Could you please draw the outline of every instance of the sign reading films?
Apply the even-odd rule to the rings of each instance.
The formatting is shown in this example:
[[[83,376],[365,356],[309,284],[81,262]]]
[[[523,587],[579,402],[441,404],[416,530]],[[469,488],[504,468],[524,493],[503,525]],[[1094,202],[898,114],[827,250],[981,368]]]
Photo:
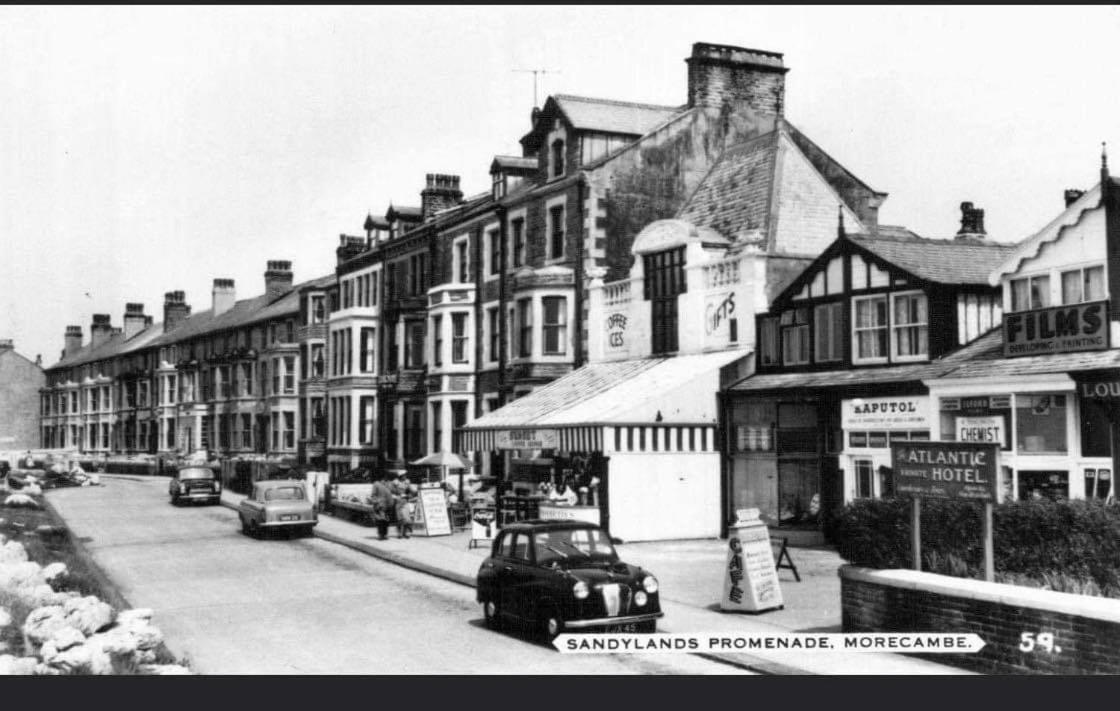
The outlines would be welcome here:
[[[961,442],[909,441],[891,443],[893,478],[897,494],[925,498],[960,499],[995,503],[997,499],[997,482],[999,445]]]
[[[1008,357],[1105,349],[1109,348],[1109,337],[1107,300],[1080,304],[1054,307],[1021,312],[1005,313],[1003,319],[1004,355]]]

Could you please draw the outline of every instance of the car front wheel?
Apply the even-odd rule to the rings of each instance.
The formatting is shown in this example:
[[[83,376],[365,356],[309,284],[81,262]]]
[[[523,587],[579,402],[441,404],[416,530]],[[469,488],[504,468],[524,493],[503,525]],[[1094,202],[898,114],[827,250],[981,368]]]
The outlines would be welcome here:
[[[542,609],[539,619],[539,626],[541,634],[545,641],[550,643],[564,631],[564,620],[558,609],[553,605],[549,605]]]
[[[501,616],[499,605],[495,600],[491,599],[483,602],[483,606],[484,620],[486,625],[489,629],[496,630],[501,628]]]
[[[179,498],[177,494],[172,494],[171,497],[171,505],[176,506],[178,506],[180,502],[179,503]]]

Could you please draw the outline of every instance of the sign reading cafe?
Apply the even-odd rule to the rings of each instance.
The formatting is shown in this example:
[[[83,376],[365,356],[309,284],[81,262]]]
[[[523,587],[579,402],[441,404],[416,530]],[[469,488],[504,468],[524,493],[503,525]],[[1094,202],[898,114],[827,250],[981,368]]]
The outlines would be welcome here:
[[[1107,300],[1019,312],[1005,313],[1003,319],[1004,353],[1007,357],[1107,349],[1109,344]]]

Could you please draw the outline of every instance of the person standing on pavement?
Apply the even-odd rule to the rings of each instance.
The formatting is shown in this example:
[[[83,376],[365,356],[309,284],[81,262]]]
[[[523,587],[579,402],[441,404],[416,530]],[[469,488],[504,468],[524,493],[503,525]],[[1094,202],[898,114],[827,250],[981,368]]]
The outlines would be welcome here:
[[[412,526],[410,507],[409,505],[410,485],[406,472],[401,472],[397,480],[393,482],[392,487],[395,503],[396,522],[399,538],[410,538]]]
[[[389,518],[394,502],[394,496],[389,486],[386,482],[386,473],[380,473],[373,485],[371,496],[373,509],[372,518],[377,528],[379,540],[386,540],[388,536]]]

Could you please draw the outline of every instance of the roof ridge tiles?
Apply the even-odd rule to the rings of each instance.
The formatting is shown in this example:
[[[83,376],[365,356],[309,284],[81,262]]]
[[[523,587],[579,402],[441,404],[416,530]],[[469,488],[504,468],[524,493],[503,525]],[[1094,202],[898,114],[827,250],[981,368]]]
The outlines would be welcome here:
[[[553,94],[551,98],[573,101],[579,101],[587,103],[596,103],[635,108],[646,108],[660,110],[665,110],[680,111],[686,109],[688,105],[666,105],[641,102],[628,101],[595,97],[590,97],[568,94]]]

